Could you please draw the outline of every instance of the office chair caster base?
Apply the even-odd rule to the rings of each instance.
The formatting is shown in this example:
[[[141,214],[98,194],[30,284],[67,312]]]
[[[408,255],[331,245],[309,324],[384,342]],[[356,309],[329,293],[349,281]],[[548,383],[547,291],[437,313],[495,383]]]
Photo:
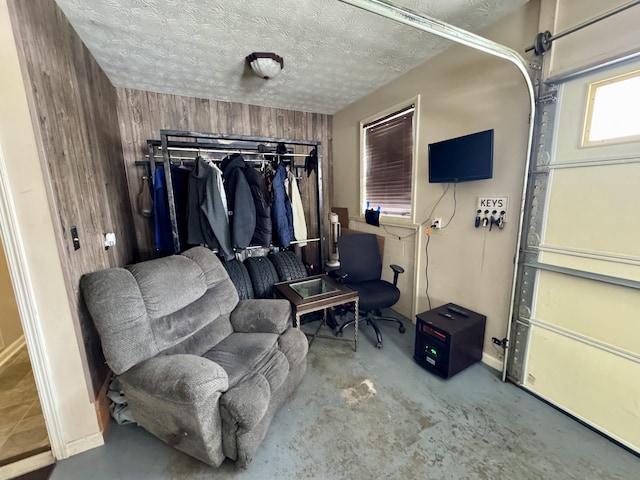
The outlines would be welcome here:
[[[400,333],[405,333],[406,331],[406,327],[405,329],[404,325],[400,325],[399,330]]]
[[[382,342],[377,342],[375,346],[378,349],[382,349],[383,347],[383,346]]]
[[[339,331],[335,332],[335,336],[338,337],[343,337],[343,332],[341,330],[337,330]]]

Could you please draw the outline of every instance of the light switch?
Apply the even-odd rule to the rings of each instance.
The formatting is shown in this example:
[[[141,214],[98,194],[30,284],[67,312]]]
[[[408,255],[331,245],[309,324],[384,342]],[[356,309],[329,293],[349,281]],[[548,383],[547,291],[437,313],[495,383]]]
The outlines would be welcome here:
[[[80,244],[76,226],[72,226],[70,229],[74,250],[76,250],[80,249]]]

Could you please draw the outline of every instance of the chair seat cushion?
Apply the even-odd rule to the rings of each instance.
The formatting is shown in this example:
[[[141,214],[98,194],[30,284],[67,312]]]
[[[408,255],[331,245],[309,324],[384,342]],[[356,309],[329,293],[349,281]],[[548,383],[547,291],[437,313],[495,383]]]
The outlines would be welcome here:
[[[233,333],[202,356],[219,364],[227,372],[230,388],[236,385],[239,381],[250,373],[258,371],[268,371],[267,364],[272,360],[288,371],[288,363],[280,356],[274,354],[278,349],[277,344],[279,335],[271,333]],[[270,376],[279,376],[272,373]]]
[[[382,280],[373,280],[351,284],[347,282],[346,285],[350,288],[357,291],[359,295],[359,309],[367,311],[381,308],[388,307],[396,303],[400,297],[400,293],[399,289],[389,282]]]

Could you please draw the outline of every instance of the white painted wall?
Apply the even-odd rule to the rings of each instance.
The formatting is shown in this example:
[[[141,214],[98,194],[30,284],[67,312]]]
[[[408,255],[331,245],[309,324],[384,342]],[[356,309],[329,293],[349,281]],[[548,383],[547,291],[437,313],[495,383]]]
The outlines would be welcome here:
[[[2,70],[0,77],[0,144],[4,166],[9,182],[9,201],[12,205],[17,221],[16,229],[21,238],[27,261],[26,272],[29,276],[36,301],[34,306],[38,328],[42,335],[42,343],[40,351],[49,370],[46,380],[50,387],[51,400],[54,404],[62,447],[57,454],[67,456],[102,442],[94,407],[89,398],[77,340],[63,279],[59,256],[38,153],[6,0],[0,0],[0,63]],[[50,429],[54,420],[50,416],[46,422]]]
[[[491,128],[495,129],[494,179],[457,184],[457,214],[447,229],[432,233],[429,248],[429,292],[433,307],[450,301],[486,315],[485,361],[500,369],[502,350],[491,344],[491,336],[502,338],[506,335],[519,210],[527,145],[529,103],[526,86],[519,71],[509,63],[456,44],[445,52],[334,115],[334,192],[333,205],[349,208],[352,215],[358,212],[359,161],[358,128],[360,120],[420,94],[417,168],[416,223],[424,221],[442,192],[443,185],[428,183],[427,147],[430,143]],[[538,29],[539,2],[533,1],[480,33],[484,36],[522,52],[533,40]],[[409,241],[417,243],[411,269],[415,294],[413,314],[427,310],[426,281],[426,236],[422,227],[416,237],[390,243],[384,247],[390,257],[404,257],[411,246]],[[508,196],[511,201],[506,227],[501,231],[474,228],[476,197],[481,196]],[[453,211],[453,187],[433,214],[448,220]],[[400,236],[410,233],[409,229],[387,228]],[[380,227],[379,234],[394,238]],[[358,228],[358,221],[353,221],[353,228]],[[413,293],[403,291],[403,297]]]

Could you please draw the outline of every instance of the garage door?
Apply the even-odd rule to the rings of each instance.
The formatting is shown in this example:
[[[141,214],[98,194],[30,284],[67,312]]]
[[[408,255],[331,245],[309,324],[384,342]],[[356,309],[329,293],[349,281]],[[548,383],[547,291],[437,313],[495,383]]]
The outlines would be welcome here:
[[[525,215],[525,225],[509,346],[507,377],[635,451],[640,452],[640,63],[599,72],[558,85],[544,98],[538,125],[537,146]]]

